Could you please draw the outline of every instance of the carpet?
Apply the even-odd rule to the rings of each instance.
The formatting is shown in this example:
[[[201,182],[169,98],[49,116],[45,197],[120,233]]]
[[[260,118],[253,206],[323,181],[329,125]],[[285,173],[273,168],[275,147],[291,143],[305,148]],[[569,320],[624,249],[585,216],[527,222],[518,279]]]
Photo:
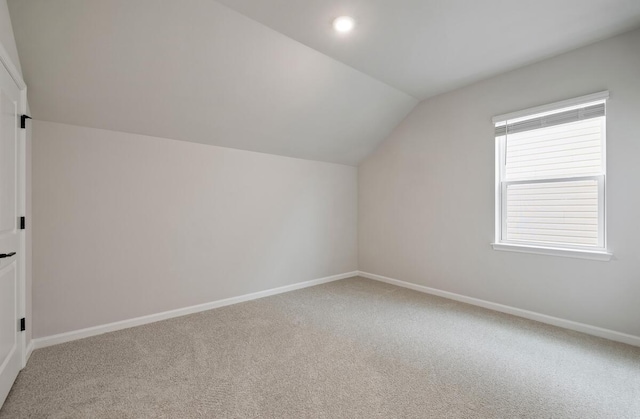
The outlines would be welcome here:
[[[26,368],[21,372],[0,413],[1,418],[473,418],[640,418],[640,348],[618,343],[362,278],[349,279],[45,348],[34,351]]]

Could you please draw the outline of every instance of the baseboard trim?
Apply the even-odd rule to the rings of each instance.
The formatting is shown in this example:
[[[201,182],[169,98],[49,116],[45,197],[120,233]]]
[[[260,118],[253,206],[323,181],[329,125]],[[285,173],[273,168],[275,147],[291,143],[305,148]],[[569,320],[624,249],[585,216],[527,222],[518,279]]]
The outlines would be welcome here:
[[[354,271],[298,283],[271,289],[201,304],[139,317],[111,323],[34,339],[30,342],[31,351],[42,348],[89,337],[120,330],[164,320],[200,312],[266,297],[344,279],[358,275],[358,271]]]
[[[449,299],[497,311],[564,328],[603,338],[636,346],[640,346],[640,337],[594,326],[526,310],[487,301],[454,293],[399,280],[375,274],[359,271],[359,276],[378,281]]]
[[[25,357],[25,366],[28,361],[34,349],[35,344],[33,339],[31,339],[28,345],[27,345]]]

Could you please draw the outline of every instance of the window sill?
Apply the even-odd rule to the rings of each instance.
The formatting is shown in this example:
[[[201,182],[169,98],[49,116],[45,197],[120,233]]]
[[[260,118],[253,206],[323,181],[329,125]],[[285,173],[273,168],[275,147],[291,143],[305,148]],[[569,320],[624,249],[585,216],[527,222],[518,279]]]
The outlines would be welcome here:
[[[566,257],[604,261],[610,261],[613,255],[613,254],[605,251],[591,250],[580,250],[546,247],[542,247],[527,245],[523,245],[499,243],[492,243],[493,250],[536,254]]]

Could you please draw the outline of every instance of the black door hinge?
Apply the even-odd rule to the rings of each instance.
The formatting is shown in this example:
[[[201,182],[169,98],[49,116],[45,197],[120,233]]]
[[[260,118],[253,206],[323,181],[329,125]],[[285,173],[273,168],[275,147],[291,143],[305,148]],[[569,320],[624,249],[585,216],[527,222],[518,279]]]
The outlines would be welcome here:
[[[26,320],[25,318],[21,318],[20,321],[20,331],[25,331],[26,329]]]
[[[25,230],[26,228],[26,217],[22,216],[19,221],[19,229],[21,230]]]
[[[33,119],[30,116],[26,115],[21,115],[21,127],[22,129],[26,129],[26,119]]]

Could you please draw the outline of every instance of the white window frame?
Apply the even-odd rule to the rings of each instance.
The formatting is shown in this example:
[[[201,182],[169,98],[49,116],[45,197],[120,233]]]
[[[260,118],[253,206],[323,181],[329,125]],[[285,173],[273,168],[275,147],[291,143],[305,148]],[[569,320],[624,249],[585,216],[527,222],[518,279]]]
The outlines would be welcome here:
[[[494,250],[498,250],[559,256],[607,261],[611,259],[613,255],[607,250],[606,209],[606,115],[603,119],[602,140],[602,173],[597,175],[529,180],[504,180],[506,167],[506,136],[495,137],[495,240],[492,246]],[[509,185],[518,184],[549,183],[582,180],[595,180],[598,184],[598,246],[560,245],[549,245],[520,241],[510,241],[503,239],[503,234],[506,230],[506,190]],[[502,124],[512,123],[516,120],[547,113],[551,114],[561,110],[566,110],[592,104],[605,102],[609,97],[609,92],[605,91],[558,102],[497,116],[492,119],[494,126]]]

